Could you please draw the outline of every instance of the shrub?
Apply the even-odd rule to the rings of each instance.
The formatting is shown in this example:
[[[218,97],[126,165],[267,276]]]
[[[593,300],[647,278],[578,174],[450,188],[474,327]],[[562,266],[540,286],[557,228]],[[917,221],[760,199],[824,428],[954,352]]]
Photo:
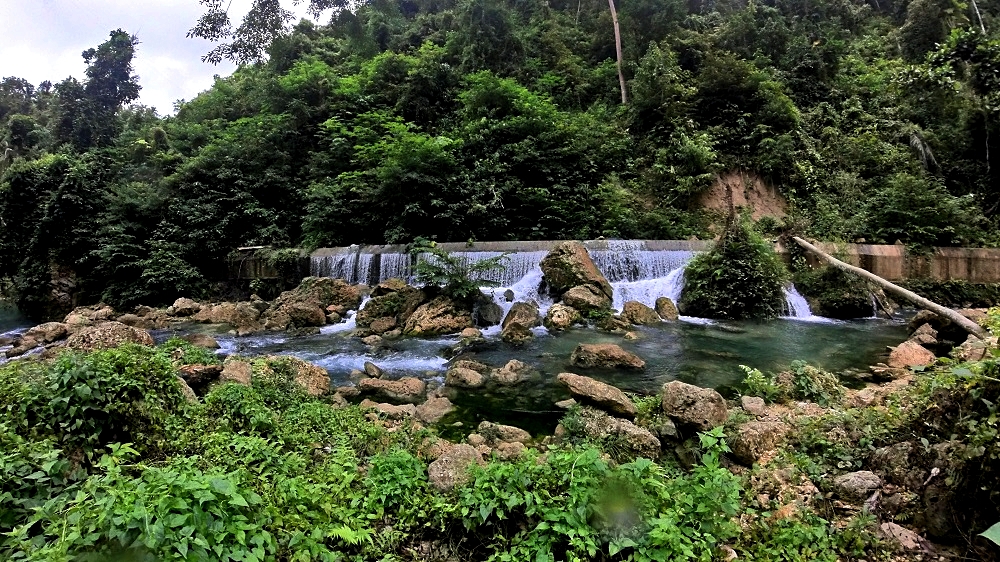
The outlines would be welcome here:
[[[509,254],[505,253],[498,256],[474,261],[449,253],[432,243],[419,239],[412,245],[411,254],[428,254],[418,261],[415,268],[417,280],[425,285],[432,285],[441,287],[443,294],[462,302],[471,302],[481,294],[480,287],[499,287],[498,281],[490,278],[503,270]]]
[[[25,432],[36,435],[52,435],[70,449],[79,449],[92,459],[94,453],[116,442],[130,442],[147,455],[161,449],[165,441],[169,418],[180,409],[184,402],[170,358],[161,352],[141,345],[127,344],[115,349],[98,351],[88,355],[64,353],[47,370],[41,384],[31,385],[22,407]]]
[[[783,286],[788,276],[786,269],[771,245],[757,234],[746,219],[732,218],[721,238],[711,250],[695,257],[685,269],[685,285],[680,301],[680,308],[684,314],[713,318],[740,320],[745,319],[764,319],[776,317],[783,312],[784,306]]]

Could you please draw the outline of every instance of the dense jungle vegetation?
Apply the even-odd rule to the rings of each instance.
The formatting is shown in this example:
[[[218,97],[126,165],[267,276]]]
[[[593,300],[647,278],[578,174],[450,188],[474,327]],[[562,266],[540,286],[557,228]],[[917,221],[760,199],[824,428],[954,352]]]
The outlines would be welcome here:
[[[119,29],[85,56],[86,77],[36,85],[8,76],[0,86],[0,276],[26,313],[43,316],[51,279],[65,278],[79,298],[122,306],[204,294],[228,252],[242,245],[318,246],[409,241],[418,236],[444,241],[501,239],[676,238],[711,235],[697,201],[720,172],[738,171],[762,177],[789,201],[789,217],[774,226],[829,240],[900,241],[917,246],[995,244],[998,240],[1000,166],[1000,7],[995,0],[799,0],[735,1],[627,0],[617,5],[622,53],[620,83],[611,10],[599,1],[373,0],[336,13],[326,26],[304,21],[266,47],[266,58],[247,64],[165,118],[135,103],[141,83],[131,70],[140,40]],[[231,44],[214,56],[234,55]]]
[[[485,463],[461,469],[469,477],[446,490],[431,481],[428,468],[438,444],[435,429],[309,395],[294,382],[294,366],[283,358],[254,358],[252,383],[219,382],[200,399],[186,400],[175,372],[181,365],[218,363],[219,357],[176,338],[153,348],[134,344],[90,353],[66,352],[52,361],[19,361],[0,366],[0,559],[48,562],[100,560],[285,561],[409,560],[576,561],[750,560],[760,562],[834,562],[844,560],[925,560],[923,551],[893,558],[893,544],[877,534],[879,520],[907,522],[937,530],[934,538],[954,543],[967,560],[996,560],[997,547],[978,534],[1000,518],[996,477],[1000,464],[996,403],[1000,396],[1000,351],[993,350],[982,360],[962,363],[943,360],[870,405],[850,401],[834,375],[800,362],[779,376],[747,367],[747,392],[777,403],[813,402],[811,414],[789,417],[789,438],[768,461],[740,468],[727,444],[753,416],[735,407],[725,425],[702,433],[686,433],[683,445],[665,447],[657,461],[636,456],[626,433],[596,439],[584,430],[585,409],[574,407],[562,418],[562,439],[533,445],[511,458],[490,455]],[[883,505],[845,507],[834,477],[869,466],[881,466],[892,481],[919,489],[944,469],[928,504],[909,492],[886,495]],[[650,428],[663,422],[659,396],[631,396],[638,410],[637,423]],[[995,334],[1000,327],[1000,309],[992,309],[988,323]]]

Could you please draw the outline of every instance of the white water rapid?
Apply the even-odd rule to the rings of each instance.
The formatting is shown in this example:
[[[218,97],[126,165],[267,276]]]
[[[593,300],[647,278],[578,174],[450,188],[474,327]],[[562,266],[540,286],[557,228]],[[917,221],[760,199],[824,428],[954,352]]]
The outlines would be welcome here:
[[[607,240],[607,249],[589,250],[591,258],[613,287],[613,307],[620,311],[626,301],[634,300],[653,308],[658,297],[669,297],[675,304],[679,301],[684,283],[684,267],[697,252],[686,250],[650,250],[642,240]],[[365,283],[372,285],[394,277],[414,282],[414,262],[430,258],[426,253],[416,257],[397,251],[382,253],[363,253],[361,247],[353,246],[329,255],[319,255],[312,258],[311,273],[317,276],[340,277],[351,283]],[[507,313],[514,302],[531,301],[537,303],[543,315],[552,303],[551,298],[538,292],[543,278],[539,264],[547,251],[508,252],[504,269],[486,273],[484,277],[499,286],[481,288]],[[812,314],[807,301],[790,285],[785,288],[786,318],[814,322],[830,321]],[[462,251],[451,254],[467,263],[500,256],[501,252]],[[701,319],[684,317],[684,320],[697,322]]]

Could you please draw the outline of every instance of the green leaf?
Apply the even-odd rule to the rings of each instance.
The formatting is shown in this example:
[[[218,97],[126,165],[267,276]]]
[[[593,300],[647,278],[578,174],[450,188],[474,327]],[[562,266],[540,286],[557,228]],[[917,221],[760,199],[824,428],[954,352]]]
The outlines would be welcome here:
[[[998,545],[1000,545],[1000,522],[998,522],[985,531],[979,534],[981,536],[988,539]]]

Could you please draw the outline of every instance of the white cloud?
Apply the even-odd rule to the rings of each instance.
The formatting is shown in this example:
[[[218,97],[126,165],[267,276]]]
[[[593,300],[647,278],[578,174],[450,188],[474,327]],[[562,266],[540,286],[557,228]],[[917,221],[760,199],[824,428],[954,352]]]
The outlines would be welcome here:
[[[216,66],[201,62],[201,56],[212,48],[207,41],[186,38],[186,34],[201,14],[203,6],[196,0],[0,0],[0,70],[0,76],[14,76],[24,78],[36,85],[46,80],[56,83],[71,75],[80,80],[84,78],[85,65],[81,56],[82,52],[105,41],[111,31],[120,28],[138,37],[140,42],[133,65],[142,85],[140,103],[155,107],[161,115],[173,113],[173,102],[179,99],[189,100],[213,85],[214,75],[228,76],[234,67],[226,62]],[[233,0],[229,13],[236,26],[249,8],[251,0]],[[298,16],[305,16],[304,3],[295,10]]]

